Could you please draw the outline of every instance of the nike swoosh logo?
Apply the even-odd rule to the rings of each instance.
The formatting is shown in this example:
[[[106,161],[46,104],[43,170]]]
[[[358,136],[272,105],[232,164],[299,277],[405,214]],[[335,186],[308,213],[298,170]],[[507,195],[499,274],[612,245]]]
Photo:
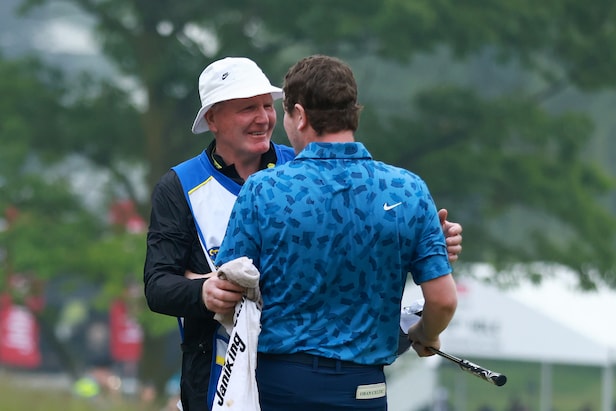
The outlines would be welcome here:
[[[390,205],[386,203],[384,203],[383,208],[386,211],[388,211],[402,204],[402,202],[400,202]]]

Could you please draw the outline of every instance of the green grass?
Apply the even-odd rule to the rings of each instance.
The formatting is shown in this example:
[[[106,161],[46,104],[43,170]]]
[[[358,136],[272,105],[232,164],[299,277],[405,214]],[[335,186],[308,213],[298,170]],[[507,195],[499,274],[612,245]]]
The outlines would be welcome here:
[[[440,384],[448,390],[449,402],[452,411],[477,411],[481,410],[502,411],[539,411],[540,407],[541,365],[536,363],[478,360],[468,359],[496,372],[504,373],[509,380],[503,387],[497,387],[460,370],[457,366],[445,361],[439,371]],[[160,410],[163,405],[153,405],[145,406],[133,400],[100,396],[92,399],[78,398],[66,390],[34,389],[27,386],[19,379],[12,378],[7,374],[0,374],[0,410],[5,411],[83,411],[100,410],[111,411]],[[552,411],[583,411],[601,411],[602,385],[602,369],[597,367],[552,365]],[[512,404],[517,399],[526,409],[513,409]],[[613,393],[616,393],[616,380]]]
[[[100,395],[97,397],[88,399],[75,396],[69,391],[65,389],[35,388],[24,382],[23,378],[13,378],[5,374],[0,374],[0,410],[5,411],[90,411],[94,410],[117,411],[125,411],[146,410],[142,405],[135,401],[121,398],[113,398]],[[147,409],[154,410],[161,410],[161,406],[152,406]]]
[[[441,385],[446,388],[449,394],[449,405],[456,405],[456,411],[478,411],[483,409],[497,411],[535,411],[541,409],[541,364],[535,363],[481,360],[469,360],[492,370],[506,375],[508,379],[506,384],[501,387],[494,386],[459,369],[457,365],[448,362],[442,366],[439,375]],[[594,411],[601,411],[602,387],[602,369],[597,367],[560,365],[552,365],[552,411],[580,411],[584,409]],[[525,408],[517,410],[513,405],[517,399]],[[616,383],[612,392],[616,394]]]

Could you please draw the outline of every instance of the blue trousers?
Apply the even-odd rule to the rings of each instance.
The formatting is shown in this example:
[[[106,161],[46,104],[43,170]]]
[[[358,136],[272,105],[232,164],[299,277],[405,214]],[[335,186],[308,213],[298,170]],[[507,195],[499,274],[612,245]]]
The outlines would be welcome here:
[[[259,392],[261,411],[333,411],[344,410],[387,411],[387,400],[384,386],[385,378],[382,366],[367,366],[302,354],[277,355],[259,353],[257,362],[256,375]]]

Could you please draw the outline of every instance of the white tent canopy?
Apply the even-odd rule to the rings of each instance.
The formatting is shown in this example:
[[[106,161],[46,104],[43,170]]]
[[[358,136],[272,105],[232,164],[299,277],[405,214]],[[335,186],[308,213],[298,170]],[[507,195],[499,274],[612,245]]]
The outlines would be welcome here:
[[[451,324],[442,336],[442,348],[448,352],[472,357],[585,365],[604,366],[610,362],[610,351],[608,347],[595,339],[574,329],[574,324],[564,324],[518,301],[503,291],[469,278],[458,280],[459,299],[457,312]],[[548,300],[543,304],[551,304]]]
[[[441,347],[443,351],[461,357],[539,362],[543,364],[543,380],[545,396],[550,396],[550,364],[590,365],[604,367],[604,381],[603,410],[611,410],[612,366],[615,361],[616,343],[611,344],[611,335],[599,335],[589,328],[590,322],[581,323],[581,318],[601,316],[604,326],[596,323],[595,330],[611,333],[616,331],[607,322],[607,313],[616,312],[616,293],[607,290],[601,295],[606,298],[601,310],[590,312],[580,299],[580,292],[547,282],[540,286],[524,286],[520,288],[504,291],[475,279],[463,277],[457,279],[459,297],[458,308],[453,321],[441,337]],[[410,281],[404,294],[403,307],[422,297],[420,288]],[[550,410],[550,398],[542,398],[542,411]],[[585,298],[596,299],[600,294],[587,294]],[[396,398],[395,385],[391,384],[392,398]]]

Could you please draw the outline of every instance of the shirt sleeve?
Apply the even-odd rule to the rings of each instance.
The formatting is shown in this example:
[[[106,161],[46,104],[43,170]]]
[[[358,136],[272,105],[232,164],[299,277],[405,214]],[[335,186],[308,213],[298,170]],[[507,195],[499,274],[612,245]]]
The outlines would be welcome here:
[[[452,268],[448,258],[445,239],[440,222],[436,206],[429,192],[427,185],[420,179],[421,195],[420,205],[419,209],[422,214],[415,221],[423,221],[423,224],[417,224],[417,230],[419,240],[413,256],[410,271],[413,279],[416,284],[420,284],[426,281],[452,273]]]
[[[161,179],[154,188],[152,195],[152,207],[148,232],[144,272],[144,289],[147,302],[152,311],[164,314],[181,317],[209,317],[213,315],[206,310],[201,295],[203,280],[191,280],[184,277],[185,270],[189,270],[198,273],[206,273],[210,271],[198,240],[192,215],[185,198],[178,178],[174,171],[169,171]]]

